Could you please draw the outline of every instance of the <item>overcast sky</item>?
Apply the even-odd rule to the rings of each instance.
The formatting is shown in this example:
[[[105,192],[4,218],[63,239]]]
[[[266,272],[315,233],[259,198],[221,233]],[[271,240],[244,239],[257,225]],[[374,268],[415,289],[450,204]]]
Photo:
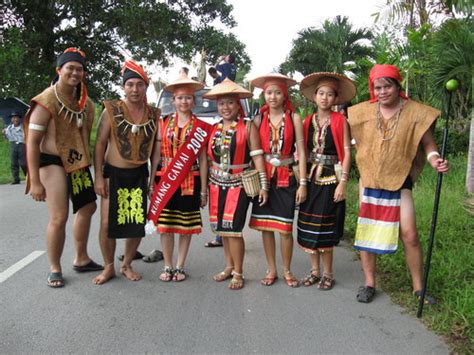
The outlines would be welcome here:
[[[252,67],[250,72],[247,76],[248,79],[274,71],[285,59],[291,48],[292,41],[297,37],[298,32],[307,27],[320,27],[322,22],[327,19],[333,19],[336,15],[347,16],[355,28],[373,26],[373,19],[372,14],[380,11],[386,0],[334,0],[330,1],[312,0],[227,0],[234,7],[233,15],[238,25],[230,30],[224,30],[233,32],[242,43],[246,44],[246,49],[252,61]],[[160,76],[171,81],[177,78],[179,68],[185,63],[177,63],[177,65],[161,72],[152,74],[154,79]],[[150,86],[149,93],[150,101],[156,101],[154,91]],[[196,76],[196,69],[191,65],[186,65],[190,67],[190,76]],[[208,77],[207,80],[209,84],[213,81]]]

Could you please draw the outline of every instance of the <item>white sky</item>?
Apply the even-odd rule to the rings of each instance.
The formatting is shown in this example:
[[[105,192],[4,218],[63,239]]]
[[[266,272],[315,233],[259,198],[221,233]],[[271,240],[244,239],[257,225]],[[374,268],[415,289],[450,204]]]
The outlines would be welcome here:
[[[252,61],[252,68],[246,78],[248,79],[274,71],[286,58],[291,48],[292,42],[297,36],[298,32],[307,27],[319,27],[327,19],[332,19],[338,15],[347,16],[354,28],[365,27],[372,27],[374,19],[371,15],[375,12],[379,12],[385,3],[385,0],[334,0],[330,1],[312,0],[227,0],[234,7],[233,15],[237,23],[236,27],[224,31],[234,33],[240,41],[246,44],[246,50]],[[170,81],[178,77],[179,68],[184,65],[190,67],[190,76],[196,76],[196,68],[191,65],[177,62],[176,65],[166,70],[152,75],[154,79],[161,77]],[[156,101],[156,94],[151,86],[148,92],[149,101]],[[208,75],[207,80],[209,85],[212,82]]]

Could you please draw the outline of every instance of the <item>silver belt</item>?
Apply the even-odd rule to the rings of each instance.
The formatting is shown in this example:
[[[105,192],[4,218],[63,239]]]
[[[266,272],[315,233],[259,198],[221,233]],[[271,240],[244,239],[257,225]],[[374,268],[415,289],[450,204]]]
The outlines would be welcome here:
[[[309,161],[312,163],[322,165],[332,165],[336,164],[340,161],[339,160],[337,155],[331,155],[319,154],[312,152],[310,154]]]
[[[279,154],[265,154],[265,160],[275,167],[286,166],[291,164],[294,162],[294,158],[289,156],[282,156]]]
[[[245,164],[235,165],[230,165],[214,162],[216,161],[212,161],[212,165],[222,170],[239,169],[244,169],[249,167],[250,165],[249,163]]]

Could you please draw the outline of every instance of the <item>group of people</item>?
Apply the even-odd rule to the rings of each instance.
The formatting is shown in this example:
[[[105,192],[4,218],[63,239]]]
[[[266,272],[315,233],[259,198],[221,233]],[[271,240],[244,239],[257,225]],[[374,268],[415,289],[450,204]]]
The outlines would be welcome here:
[[[243,265],[245,253],[243,231],[251,202],[250,228],[261,232],[267,268],[260,284],[271,287],[277,280],[276,234],[280,234],[281,269],[283,280],[290,287],[317,285],[320,290],[331,290],[336,282],[333,273],[333,250],[342,237],[344,229],[346,188],[351,166],[351,139],[355,140],[356,160],[360,173],[360,208],[355,245],[360,252],[365,281],[357,293],[357,301],[369,303],[375,296],[376,254],[395,253],[399,237],[403,243],[415,295],[421,292],[422,252],[417,233],[411,189],[426,159],[434,170],[444,173],[448,171],[448,162],[440,158],[431,132],[440,111],[408,99],[401,88],[402,79],[396,66],[375,64],[369,76],[370,100],[349,108],[348,118],[332,109],[336,105],[350,102],[356,94],[355,84],[342,74],[325,72],[309,74],[299,83],[302,94],[316,105],[317,111],[302,120],[295,111],[287,90],[297,81],[282,74],[263,75],[251,81],[253,86],[263,89],[265,104],[253,120],[247,119],[240,100],[253,94],[227,78],[212,88],[204,97],[216,101],[221,120],[212,127],[193,115],[194,93],[203,88],[203,84],[183,76],[164,88],[172,93],[175,113],[161,118],[159,110],[146,104],[146,90],[150,82],[143,68],[133,61],[126,61],[122,71],[124,99],[106,101],[98,126],[94,156],[95,180],[90,173],[89,139],[94,117],[93,104],[87,97],[84,80],[86,66],[84,53],[70,47],[57,60],[57,82],[33,99],[26,121],[29,192],[36,201],[46,201],[50,217],[47,230],[48,252],[51,268],[48,278],[48,286],[64,287],[60,258],[64,244],[69,195],[73,202],[76,255],[73,264],[75,271],[102,271],[92,282],[102,284],[116,276],[114,261],[116,238],[126,238],[125,249],[120,271],[129,280],[136,281],[142,277],[131,266],[145,232],[148,198],[151,198],[150,213],[160,237],[164,260],[163,270],[159,277],[162,282],[183,281],[187,278],[185,266],[192,236],[201,232],[202,224],[200,209],[208,204],[210,228],[223,239],[225,266],[213,278],[217,283],[230,279],[228,287],[233,290],[243,289],[245,283]],[[91,218],[96,208],[96,195],[100,195],[100,245],[104,260],[104,267],[91,260],[86,250]],[[300,281],[291,271],[293,249],[293,223],[297,208],[297,244],[309,255],[310,273]],[[175,235],[178,235],[176,260],[174,256]]]

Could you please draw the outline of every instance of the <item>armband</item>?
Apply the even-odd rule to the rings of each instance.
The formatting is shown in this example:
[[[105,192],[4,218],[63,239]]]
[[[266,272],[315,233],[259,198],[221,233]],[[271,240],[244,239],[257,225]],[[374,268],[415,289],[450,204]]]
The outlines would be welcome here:
[[[440,157],[440,156],[439,152],[435,151],[433,151],[427,154],[427,159],[428,163],[430,159],[433,155],[434,156]]]
[[[34,130],[43,132],[46,131],[46,126],[32,123],[29,123],[28,128]]]
[[[249,156],[250,154],[250,157],[258,156],[259,155],[263,155],[264,153],[263,149],[257,149],[259,150],[254,150],[250,151]]]

